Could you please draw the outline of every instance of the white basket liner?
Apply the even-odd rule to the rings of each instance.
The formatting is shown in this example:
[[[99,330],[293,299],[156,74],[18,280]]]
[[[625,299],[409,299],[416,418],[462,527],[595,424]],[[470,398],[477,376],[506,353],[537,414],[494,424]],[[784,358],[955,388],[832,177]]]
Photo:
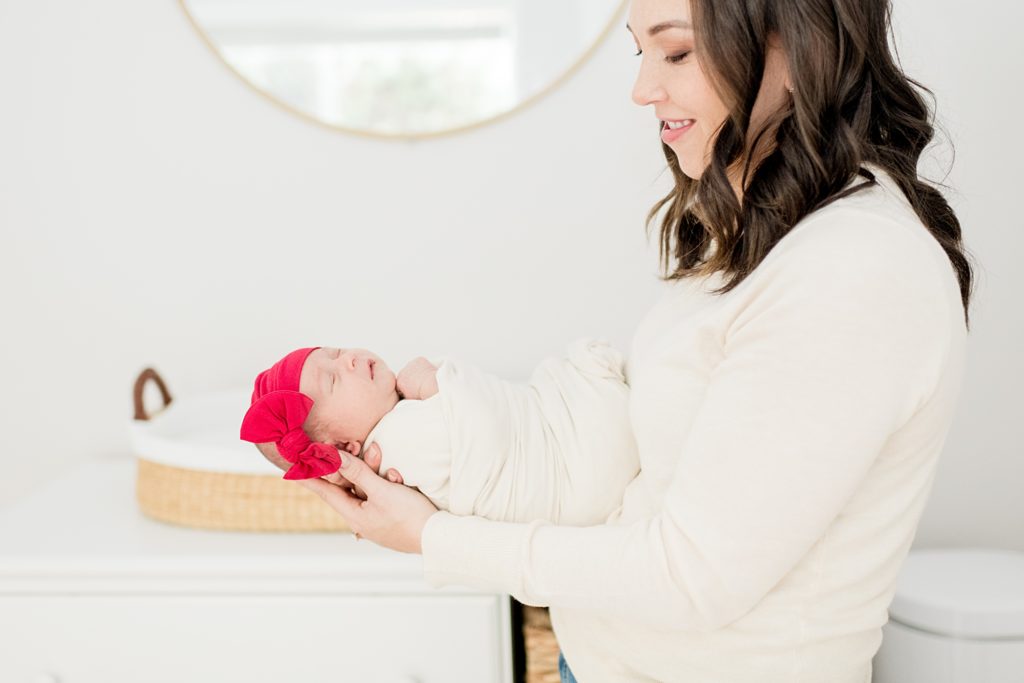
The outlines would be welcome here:
[[[241,440],[239,434],[242,419],[250,403],[251,391],[232,391],[180,399],[176,397],[170,405],[147,421],[131,421],[130,432],[133,453],[138,457],[173,467],[223,473],[282,476],[280,470],[261,455],[253,444]]]

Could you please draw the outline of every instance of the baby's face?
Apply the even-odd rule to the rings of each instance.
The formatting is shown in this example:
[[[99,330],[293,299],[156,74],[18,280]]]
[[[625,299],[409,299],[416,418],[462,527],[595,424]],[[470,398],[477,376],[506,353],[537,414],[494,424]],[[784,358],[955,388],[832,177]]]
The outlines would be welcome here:
[[[380,419],[399,402],[395,375],[379,357],[365,349],[322,347],[311,352],[305,361],[300,378],[300,391],[314,400],[313,410],[326,433],[315,435],[321,440],[358,455],[367,436]]]

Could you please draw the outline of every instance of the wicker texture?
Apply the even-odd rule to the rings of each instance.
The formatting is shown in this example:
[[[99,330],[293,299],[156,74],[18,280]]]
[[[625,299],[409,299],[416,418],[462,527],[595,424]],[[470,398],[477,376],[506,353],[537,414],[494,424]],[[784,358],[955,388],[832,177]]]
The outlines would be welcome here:
[[[351,531],[344,519],[314,493],[292,482],[276,476],[212,472],[174,467],[137,457],[136,497],[141,511],[148,516],[161,521],[183,526],[210,529],[266,532],[276,531]]]
[[[526,653],[526,683],[559,683],[560,677],[558,666],[559,647],[553,632],[547,608],[523,605],[523,616],[524,645]]]

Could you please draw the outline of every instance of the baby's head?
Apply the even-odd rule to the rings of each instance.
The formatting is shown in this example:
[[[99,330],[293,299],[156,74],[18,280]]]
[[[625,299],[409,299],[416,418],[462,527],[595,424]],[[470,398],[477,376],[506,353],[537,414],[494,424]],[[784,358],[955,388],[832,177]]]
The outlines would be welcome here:
[[[242,426],[242,438],[256,443],[261,453],[277,466],[288,471],[286,478],[306,478],[326,473],[328,461],[336,462],[338,448],[358,456],[364,446],[366,438],[376,425],[399,401],[395,375],[378,356],[364,349],[338,349],[331,346],[295,350],[257,377],[250,407]],[[304,461],[301,466],[291,466],[300,460]]]
[[[379,356],[365,349],[341,349],[333,347],[323,347],[313,350],[306,359],[301,372],[300,392],[313,399],[314,403],[304,427],[312,440],[331,444],[354,455],[359,455],[366,438],[382,417],[395,407],[399,400],[395,375]]]

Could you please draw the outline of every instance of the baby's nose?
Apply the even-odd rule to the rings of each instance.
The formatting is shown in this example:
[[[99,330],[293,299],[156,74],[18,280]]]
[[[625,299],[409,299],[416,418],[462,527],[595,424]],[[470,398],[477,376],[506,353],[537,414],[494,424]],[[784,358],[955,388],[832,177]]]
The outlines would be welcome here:
[[[354,368],[355,364],[355,355],[351,352],[345,352],[339,356],[339,361],[344,369],[350,370]]]

